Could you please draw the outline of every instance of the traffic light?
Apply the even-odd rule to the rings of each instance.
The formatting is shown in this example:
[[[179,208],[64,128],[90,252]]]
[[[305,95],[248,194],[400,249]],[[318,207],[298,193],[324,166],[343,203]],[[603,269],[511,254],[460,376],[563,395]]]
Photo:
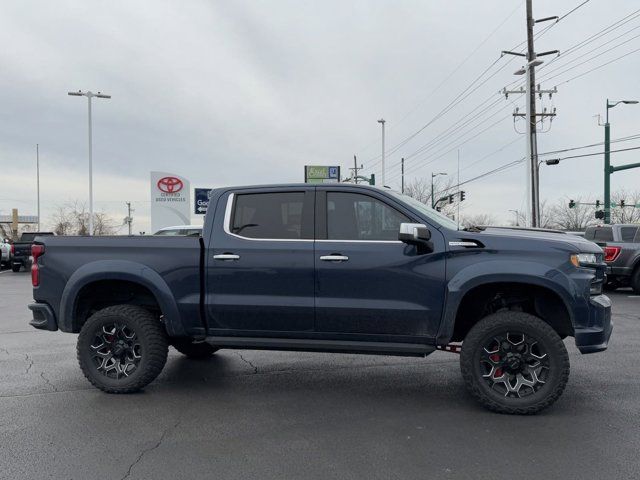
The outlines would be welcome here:
[[[595,213],[595,218],[598,219],[604,219],[604,211],[602,210],[597,210]]]
[[[461,191],[459,192],[460,194],[460,201],[464,201],[466,196],[466,195],[465,191]]]
[[[576,202],[574,200],[570,200],[569,204],[569,208],[571,209],[575,207],[576,206]]]
[[[622,199],[620,201],[620,207],[623,207],[621,208],[625,207],[625,201],[626,200]]]
[[[369,184],[371,185],[375,185],[375,174],[372,173],[369,180]]]
[[[596,204],[595,205],[597,210],[600,206],[600,200],[596,200]]]
[[[449,195],[448,199],[448,203],[450,204],[454,203],[454,195],[452,194],[450,195]]]

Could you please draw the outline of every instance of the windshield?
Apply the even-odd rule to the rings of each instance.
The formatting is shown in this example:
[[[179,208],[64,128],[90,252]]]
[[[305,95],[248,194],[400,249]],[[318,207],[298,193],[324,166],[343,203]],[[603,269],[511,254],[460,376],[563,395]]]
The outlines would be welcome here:
[[[392,190],[385,190],[385,192],[389,193],[404,203],[409,205],[434,222],[449,229],[458,230],[458,224],[441,213],[431,208],[425,204],[411,197]]]

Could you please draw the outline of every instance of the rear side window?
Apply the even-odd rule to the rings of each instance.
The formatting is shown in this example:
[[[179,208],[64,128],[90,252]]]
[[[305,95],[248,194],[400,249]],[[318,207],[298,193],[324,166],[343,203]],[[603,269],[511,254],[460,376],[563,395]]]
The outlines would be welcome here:
[[[609,241],[613,241],[613,232],[611,227],[591,227],[586,230],[585,234],[585,238],[589,240],[606,242]]]
[[[410,222],[409,218],[386,204],[370,196],[355,193],[327,192],[327,240],[367,240],[384,241],[397,240],[400,226],[404,222]]]
[[[638,227],[621,227],[621,241],[630,243],[634,241],[635,236],[638,229]]]
[[[306,237],[303,233],[303,222],[304,192],[284,192],[278,193],[236,194],[230,229],[231,233],[245,237],[259,239],[301,239]]]

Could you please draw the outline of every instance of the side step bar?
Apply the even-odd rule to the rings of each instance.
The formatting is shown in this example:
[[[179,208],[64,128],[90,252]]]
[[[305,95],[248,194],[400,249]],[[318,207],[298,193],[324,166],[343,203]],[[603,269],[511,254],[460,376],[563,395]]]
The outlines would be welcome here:
[[[292,351],[323,352],[360,354],[370,354],[424,357],[436,350],[435,346],[422,344],[410,343],[368,342],[336,340],[309,339],[272,338],[236,337],[230,336],[211,336],[205,338],[206,342],[221,348]]]

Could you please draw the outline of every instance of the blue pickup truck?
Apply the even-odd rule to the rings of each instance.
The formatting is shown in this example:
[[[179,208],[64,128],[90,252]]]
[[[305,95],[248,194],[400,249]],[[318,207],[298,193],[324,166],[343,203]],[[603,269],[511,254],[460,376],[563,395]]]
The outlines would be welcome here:
[[[189,357],[204,358],[223,348],[335,352],[425,357],[437,349],[459,352],[462,376],[471,394],[488,409],[502,413],[533,414],[550,405],[562,394],[569,376],[569,359],[563,338],[572,336],[580,353],[598,352],[606,349],[612,329],[609,298],[602,294],[606,266],[601,248],[589,241],[559,232],[476,227],[459,230],[454,222],[413,199],[390,190],[355,184],[256,186],[214,189],[201,237],[40,237],[33,246],[31,324],[38,329],[78,333],[77,354],[82,372],[94,386],[112,394],[138,391],[155,379],[166,363],[169,345]]]

